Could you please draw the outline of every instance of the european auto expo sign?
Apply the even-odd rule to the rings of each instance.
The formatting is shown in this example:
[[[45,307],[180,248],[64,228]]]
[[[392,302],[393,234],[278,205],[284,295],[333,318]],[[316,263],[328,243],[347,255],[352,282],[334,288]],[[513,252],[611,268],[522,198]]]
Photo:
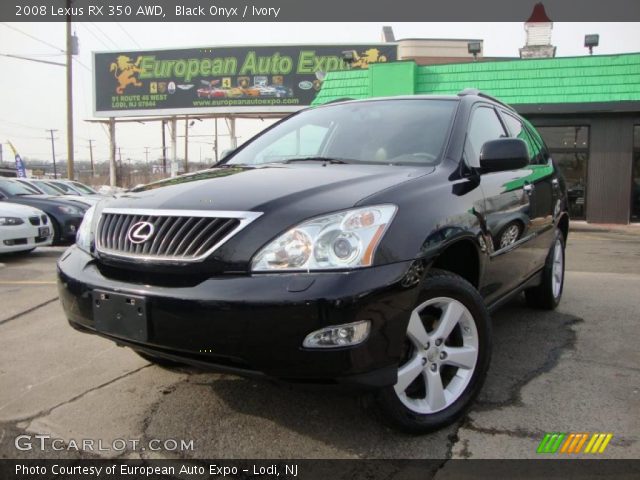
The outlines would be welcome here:
[[[397,46],[392,44],[352,45],[295,45],[277,46],[200,48],[146,51],[94,52],[94,112],[96,116],[111,116],[222,112],[290,112],[311,104],[320,88],[326,72],[353,69],[362,69],[373,63],[394,61],[397,57]],[[344,61],[344,52],[348,52],[349,62]]]

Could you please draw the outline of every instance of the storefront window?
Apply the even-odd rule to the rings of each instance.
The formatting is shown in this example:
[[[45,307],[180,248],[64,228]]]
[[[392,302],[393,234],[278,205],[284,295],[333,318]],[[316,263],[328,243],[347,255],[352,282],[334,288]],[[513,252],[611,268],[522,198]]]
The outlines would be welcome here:
[[[587,168],[589,152],[589,126],[562,126],[560,127],[537,127],[548,147],[550,152],[563,174],[567,185],[569,201],[569,213],[573,219],[584,219],[586,215],[586,202]]]
[[[631,192],[632,196],[631,205],[631,221],[636,222],[640,222],[640,125],[634,126],[634,139],[633,160],[632,183],[632,188]]]

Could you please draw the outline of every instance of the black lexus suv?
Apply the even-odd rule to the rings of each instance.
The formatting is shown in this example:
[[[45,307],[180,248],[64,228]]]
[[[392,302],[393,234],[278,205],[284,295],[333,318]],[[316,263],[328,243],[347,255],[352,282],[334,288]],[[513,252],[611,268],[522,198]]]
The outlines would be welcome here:
[[[142,186],[116,199],[106,199],[87,212],[75,243],[58,261],[60,299],[71,325],[78,330],[103,336],[161,365],[175,362],[243,375],[268,376],[291,382],[349,385],[373,389],[386,419],[407,432],[426,432],[453,422],[470,404],[486,378],[492,348],[490,311],[522,291],[531,307],[553,309],[561,299],[564,275],[564,251],[569,223],[565,183],[537,131],[513,109],[477,91],[466,90],[455,96],[414,96],[338,102],[300,111],[264,130],[209,169]]]

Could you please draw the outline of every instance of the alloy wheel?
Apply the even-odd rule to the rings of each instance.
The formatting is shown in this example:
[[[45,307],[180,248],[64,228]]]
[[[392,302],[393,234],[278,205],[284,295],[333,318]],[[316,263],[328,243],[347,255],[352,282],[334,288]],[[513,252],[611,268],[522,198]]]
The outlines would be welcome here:
[[[413,412],[421,414],[431,414],[445,409],[455,402],[463,393],[471,380],[478,360],[479,348],[478,330],[470,312],[460,301],[447,297],[437,297],[422,303],[412,311],[407,331],[407,346],[404,360],[398,371],[398,380],[394,388],[396,394],[402,403]]]
[[[513,224],[506,229],[502,235],[500,239],[500,248],[504,248],[516,242],[520,234],[520,229],[519,225]]]
[[[564,255],[562,243],[560,239],[558,238],[555,243],[554,248],[552,270],[552,290],[554,298],[558,298],[561,292],[563,282],[564,268]]]

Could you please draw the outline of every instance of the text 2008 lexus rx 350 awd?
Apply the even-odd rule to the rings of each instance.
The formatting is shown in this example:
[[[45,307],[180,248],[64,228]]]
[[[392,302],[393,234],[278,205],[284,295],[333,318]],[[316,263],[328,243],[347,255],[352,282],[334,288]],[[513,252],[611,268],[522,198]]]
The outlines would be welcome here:
[[[474,90],[454,96],[392,98],[341,102],[301,111],[265,130],[210,169],[143,186],[119,198],[104,200],[87,212],[75,244],[58,261],[60,298],[72,327],[130,347],[152,362],[176,362],[248,375],[264,375],[292,382],[346,384],[375,389],[379,405],[391,423],[406,431],[422,432],[441,427],[459,417],[477,394],[487,373],[492,345],[489,311],[523,290],[530,305],[551,310],[561,299],[564,275],[564,248],[569,225],[565,184],[536,129],[507,106]]]

